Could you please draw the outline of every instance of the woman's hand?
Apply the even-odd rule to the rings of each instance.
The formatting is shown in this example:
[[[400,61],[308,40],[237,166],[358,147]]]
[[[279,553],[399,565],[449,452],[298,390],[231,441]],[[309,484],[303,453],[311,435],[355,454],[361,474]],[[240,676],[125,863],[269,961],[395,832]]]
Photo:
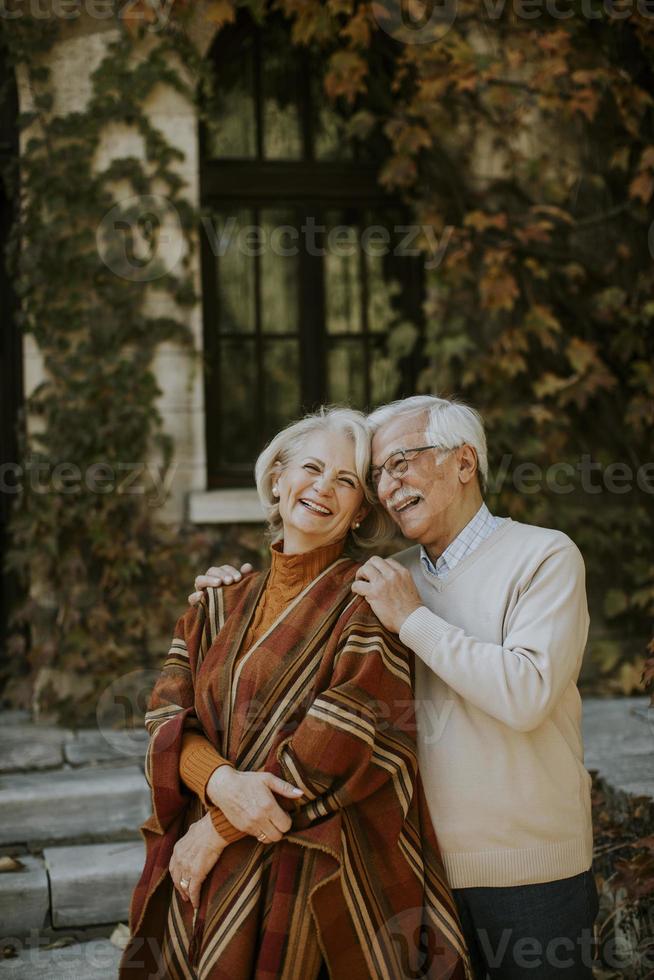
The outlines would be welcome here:
[[[183,837],[179,839],[175,845],[169,866],[169,870],[175,886],[184,901],[190,901],[195,909],[199,906],[202,884],[222,853],[227,843],[214,827],[209,814],[206,814],[203,818],[192,824]]]
[[[240,772],[226,765],[215,770],[207,784],[206,793],[211,802],[220,808],[229,821],[239,830],[259,838],[263,833],[268,841],[278,842],[290,828],[292,822],[288,813],[280,807],[273,794],[277,793],[288,798],[297,799],[303,796],[302,791],[270,773],[264,772]]]
[[[210,587],[218,587],[222,585],[229,585],[240,580],[242,576],[250,572],[254,569],[250,563],[246,563],[241,566],[240,571],[230,565],[224,565],[217,567],[213,566],[208,569],[204,576],[200,576],[196,577],[194,585],[195,591],[188,596],[188,601],[190,605],[194,606],[199,603],[202,595],[202,589]]]

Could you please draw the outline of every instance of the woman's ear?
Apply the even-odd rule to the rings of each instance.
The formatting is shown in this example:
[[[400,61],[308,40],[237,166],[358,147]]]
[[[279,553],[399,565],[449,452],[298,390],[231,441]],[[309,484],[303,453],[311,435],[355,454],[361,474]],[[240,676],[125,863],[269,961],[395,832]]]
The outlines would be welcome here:
[[[282,467],[280,461],[276,461],[271,472],[271,489],[272,495],[275,499],[279,498],[279,490],[277,484],[279,478],[282,472]]]
[[[360,525],[363,522],[370,512],[370,505],[364,503],[359,509],[354,519],[354,521]]]

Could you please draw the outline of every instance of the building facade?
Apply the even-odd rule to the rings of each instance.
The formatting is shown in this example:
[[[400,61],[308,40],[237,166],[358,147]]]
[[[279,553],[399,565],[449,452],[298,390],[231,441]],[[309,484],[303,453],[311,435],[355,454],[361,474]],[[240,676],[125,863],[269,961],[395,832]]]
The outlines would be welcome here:
[[[165,518],[172,522],[218,523],[260,521],[261,515],[252,477],[253,461],[273,433],[292,419],[323,404],[346,402],[364,410],[414,389],[417,372],[423,281],[418,249],[411,246],[406,208],[378,185],[379,151],[375,144],[351,139],[352,119],[327,103],[322,84],[324,66],[306,50],[291,44],[289,24],[271,17],[262,28],[243,10],[235,22],[213,31],[199,3],[190,26],[191,38],[215,76],[214,96],[201,110],[168,86],[159,85],[144,107],[149,121],[183,157],[175,166],[184,183],[184,197],[202,214],[190,267],[200,301],[187,316],[193,347],[164,343],[157,350],[155,372],[161,395],[157,406],[176,449],[166,484]],[[55,102],[53,110],[62,114],[85,108],[91,89],[91,77],[118,31],[110,22],[84,14],[62,27],[48,59]],[[121,157],[143,155],[143,147],[128,126],[109,125],[93,165],[102,169]],[[43,379],[43,364],[32,336],[26,335],[22,357],[26,397]],[[181,245],[174,217],[159,245],[170,269]],[[17,74],[20,111],[29,111],[33,97],[27,79]],[[166,315],[165,303],[152,291],[147,300],[147,313]],[[400,351],[389,357],[388,339],[395,330]],[[157,37],[147,35],[141,44],[144,59]]]

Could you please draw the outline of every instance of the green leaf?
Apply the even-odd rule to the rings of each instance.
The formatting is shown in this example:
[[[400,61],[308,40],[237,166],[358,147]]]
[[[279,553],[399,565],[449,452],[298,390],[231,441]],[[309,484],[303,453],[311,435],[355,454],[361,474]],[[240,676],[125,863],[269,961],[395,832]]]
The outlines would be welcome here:
[[[627,594],[623,591],[619,589],[610,589],[606,594],[604,598],[604,610],[605,614],[608,618],[612,618],[622,613],[628,608],[629,602]]]

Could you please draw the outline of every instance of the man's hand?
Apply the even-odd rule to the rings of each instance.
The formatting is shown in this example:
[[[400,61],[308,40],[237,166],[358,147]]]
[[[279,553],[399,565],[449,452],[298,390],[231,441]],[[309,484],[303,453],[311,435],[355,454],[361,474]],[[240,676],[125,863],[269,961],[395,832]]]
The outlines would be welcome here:
[[[184,901],[190,901],[196,910],[199,906],[202,884],[224,850],[226,842],[213,826],[210,815],[206,813],[204,817],[191,825],[185,835],[180,838],[175,845],[169,866],[169,870],[175,886]]]
[[[240,580],[243,575],[247,574],[253,570],[253,566],[249,563],[244,563],[239,571],[231,565],[214,566],[210,567],[204,575],[196,577],[194,585],[195,591],[188,596],[188,603],[193,606],[199,604],[202,594],[202,590],[209,587],[218,587],[222,585],[229,585]]]
[[[410,572],[394,559],[384,559],[373,555],[357,572],[352,587],[352,591],[366,598],[373,611],[385,628],[399,634],[400,628],[409,615],[423,604]]]
[[[293,799],[298,799],[303,796],[302,791],[272,774],[265,772],[240,772],[226,765],[215,770],[207,784],[206,793],[211,802],[220,808],[229,821],[238,829],[256,837],[262,833],[266,835],[268,841],[279,841],[290,828],[292,822],[288,813],[280,807],[275,798],[274,793]]]

